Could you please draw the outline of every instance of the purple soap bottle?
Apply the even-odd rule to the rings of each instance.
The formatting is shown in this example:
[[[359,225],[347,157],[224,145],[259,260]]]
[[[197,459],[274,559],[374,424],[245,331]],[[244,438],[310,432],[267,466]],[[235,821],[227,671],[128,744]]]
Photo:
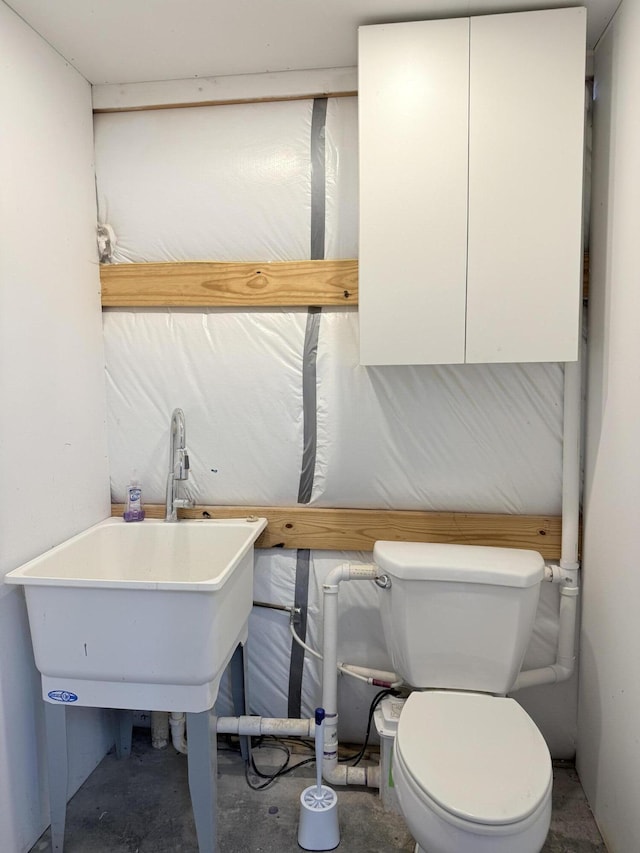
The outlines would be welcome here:
[[[123,517],[126,522],[141,521],[145,519],[145,512],[142,506],[142,495],[140,481],[135,477],[135,472],[127,488],[127,499],[126,506]]]

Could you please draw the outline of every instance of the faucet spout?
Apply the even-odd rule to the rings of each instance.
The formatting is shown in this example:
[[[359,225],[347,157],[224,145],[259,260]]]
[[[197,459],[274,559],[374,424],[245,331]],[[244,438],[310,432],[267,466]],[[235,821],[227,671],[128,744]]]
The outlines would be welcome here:
[[[186,429],[184,412],[179,408],[175,408],[172,414],[170,426],[170,442],[169,465],[166,490],[166,503],[165,522],[177,522],[177,508],[193,506],[192,500],[178,498],[178,482],[187,480],[189,476],[189,457],[186,445]]]

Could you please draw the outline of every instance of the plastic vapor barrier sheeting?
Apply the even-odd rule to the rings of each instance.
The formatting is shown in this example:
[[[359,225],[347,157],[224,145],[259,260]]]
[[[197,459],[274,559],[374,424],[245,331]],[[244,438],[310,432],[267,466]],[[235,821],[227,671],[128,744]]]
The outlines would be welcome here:
[[[200,260],[236,261],[240,260],[281,261],[308,258],[310,215],[309,177],[310,165],[309,143],[312,101],[290,102],[134,112],[96,115],[95,128],[99,215],[116,233],[113,263]]]
[[[325,151],[326,181],[325,186],[326,204],[325,258],[330,259],[345,259],[358,257],[358,130],[357,97],[329,99],[326,118],[326,144]]]
[[[364,507],[509,513],[560,513],[563,370],[558,364],[365,367],[358,365],[357,313],[353,308],[323,311],[318,348],[318,446],[313,502],[328,506]]]
[[[182,491],[198,503],[261,505],[296,503],[302,452],[302,411],[301,362],[307,312],[202,311],[160,310],[141,312],[114,310],[104,312],[104,333],[107,370],[108,427],[113,499],[122,502],[134,467],[142,483],[144,500],[153,503],[164,503],[169,459],[169,426],[172,409],[179,407],[185,411],[191,474]]]
[[[324,308],[309,325],[307,309],[106,309],[104,315],[112,498],[121,503],[134,469],[147,503],[164,503],[168,464],[170,415],[175,406],[184,409],[192,472],[182,491],[198,503],[216,505],[295,505],[300,498],[303,464],[311,463],[307,501],[321,506],[559,515],[561,496],[563,369],[559,364],[362,367],[358,364],[357,310]],[[198,260],[255,261],[358,257],[357,98],[339,98],[97,115],[95,130],[99,218],[114,234],[108,257],[113,263]],[[285,717],[295,699],[303,716],[310,716],[320,699],[321,666],[316,659],[294,660],[287,613],[255,607],[250,620],[250,688],[252,712]],[[375,584],[342,583],[340,593],[340,655],[346,662],[386,669],[390,666],[382,635]],[[528,691],[527,704],[559,758],[572,755],[575,721],[573,686]],[[256,551],[255,599],[290,605],[303,593],[296,551]],[[322,580],[330,569],[349,558],[369,562],[371,554],[338,554],[315,550],[308,558],[307,642],[321,649]],[[342,676],[339,683],[341,739],[361,741],[374,688]],[[558,608],[557,589],[544,590],[528,661],[553,662]],[[228,685],[224,681],[218,705],[231,714]]]

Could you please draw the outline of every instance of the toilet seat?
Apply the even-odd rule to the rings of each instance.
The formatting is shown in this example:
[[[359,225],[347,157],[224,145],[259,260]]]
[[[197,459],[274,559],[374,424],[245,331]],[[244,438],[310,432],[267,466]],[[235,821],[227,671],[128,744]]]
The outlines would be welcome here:
[[[491,833],[535,818],[550,796],[552,781],[551,759],[544,739],[531,719],[517,702],[511,699],[482,694],[435,690],[411,693],[400,715],[396,739],[394,760],[409,784],[442,818],[455,825],[472,824],[475,832],[482,832],[483,825]]]

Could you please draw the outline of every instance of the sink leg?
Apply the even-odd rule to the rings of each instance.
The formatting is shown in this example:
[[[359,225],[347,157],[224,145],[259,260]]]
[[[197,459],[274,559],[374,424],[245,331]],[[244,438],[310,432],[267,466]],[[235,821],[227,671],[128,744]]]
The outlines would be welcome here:
[[[230,663],[231,685],[234,712],[236,716],[250,715],[247,685],[248,685],[248,656],[246,652],[246,644],[238,644]],[[239,739],[242,758],[245,762],[249,760],[251,753],[251,739],[247,736],[240,736]]]
[[[121,759],[130,757],[132,745],[133,711],[131,710],[122,709],[113,711],[115,718],[115,736],[116,758]]]
[[[216,794],[217,778],[217,747],[215,727],[212,723],[210,710],[198,713],[187,712],[187,734],[189,746],[188,757],[188,779],[198,843],[199,853],[216,853],[217,798]]]
[[[44,702],[44,707],[46,742],[46,752],[47,756],[52,849],[53,853],[63,853],[68,782],[68,764],[66,722],[66,706]]]

